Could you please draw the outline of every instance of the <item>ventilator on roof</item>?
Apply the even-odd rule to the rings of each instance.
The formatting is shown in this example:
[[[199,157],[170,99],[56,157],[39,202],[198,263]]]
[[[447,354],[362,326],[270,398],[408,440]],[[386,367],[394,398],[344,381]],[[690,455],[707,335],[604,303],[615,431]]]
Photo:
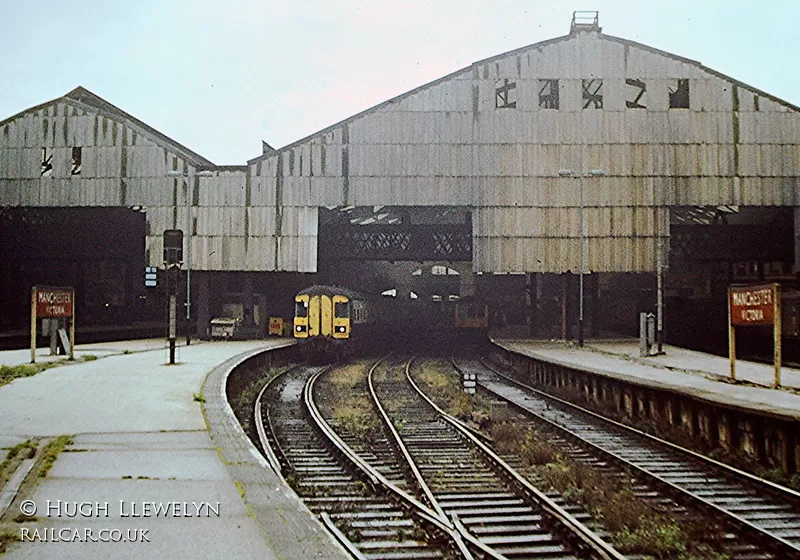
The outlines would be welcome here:
[[[600,32],[603,30],[599,25],[599,11],[574,11],[570,30],[570,34],[575,34],[579,32]]]

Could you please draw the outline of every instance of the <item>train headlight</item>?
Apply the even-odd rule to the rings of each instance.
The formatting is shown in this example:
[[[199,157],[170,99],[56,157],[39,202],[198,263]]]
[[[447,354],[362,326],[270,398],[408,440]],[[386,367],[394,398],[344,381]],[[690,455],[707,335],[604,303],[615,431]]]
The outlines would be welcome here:
[[[337,326],[336,328],[337,332],[343,333],[346,332],[346,327],[344,326]]]
[[[298,325],[295,327],[296,331],[297,332],[303,332],[305,329],[303,325]]]

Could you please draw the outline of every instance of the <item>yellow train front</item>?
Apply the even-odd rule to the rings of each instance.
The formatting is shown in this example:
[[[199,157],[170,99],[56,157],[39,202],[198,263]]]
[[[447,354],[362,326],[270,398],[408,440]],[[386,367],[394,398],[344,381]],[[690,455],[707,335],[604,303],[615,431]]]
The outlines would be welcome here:
[[[299,340],[303,340],[309,355],[330,359],[339,358],[353,351],[358,338],[354,333],[371,320],[370,305],[365,297],[351,290],[342,287],[316,285],[303,290],[295,296],[295,311],[293,327],[294,337]]]

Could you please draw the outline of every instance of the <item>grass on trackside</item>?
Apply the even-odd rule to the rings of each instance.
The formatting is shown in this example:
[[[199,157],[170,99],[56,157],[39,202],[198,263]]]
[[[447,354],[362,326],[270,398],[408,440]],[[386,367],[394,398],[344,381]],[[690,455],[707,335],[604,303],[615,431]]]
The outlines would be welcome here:
[[[337,368],[328,376],[330,392],[323,401],[324,405],[329,407],[331,415],[340,426],[360,439],[370,439],[381,433],[381,426],[380,421],[374,411],[368,393],[364,390],[357,390],[358,386],[366,383],[366,378],[368,371],[366,364],[362,363],[356,363]]]
[[[463,392],[460,379],[449,364],[441,362],[428,362],[414,370],[414,379],[422,384],[422,388],[438,405],[451,414],[465,420],[471,420],[493,439],[493,446],[498,453],[519,456],[523,463],[524,471],[533,484],[543,489],[556,491],[568,502],[580,505],[611,533],[611,541],[620,552],[627,554],[642,554],[649,558],[661,560],[729,560],[729,556],[715,551],[724,537],[724,531],[714,523],[695,515],[680,518],[667,507],[656,506],[637,497],[629,480],[613,477],[567,456],[543,433],[520,422],[521,418],[493,422],[489,399],[479,394],[471,396]]]
[[[261,375],[249,383],[237,394],[231,394],[230,404],[240,424],[247,435],[254,441],[258,441],[258,437],[255,426],[253,416],[255,401],[259,393],[267,382],[285,370],[290,366],[282,366],[280,367],[271,367],[264,370]],[[193,401],[203,404],[207,401],[203,394],[193,394]]]
[[[605,407],[587,398],[586,394],[573,387],[563,387],[556,390],[552,390],[553,394],[572,403],[598,413],[606,417],[685,448],[695,451],[713,459],[772,482],[800,492],[800,472],[790,475],[777,465],[767,465],[760,463],[758,459],[741,450],[731,451],[718,445],[714,446],[708,440],[695,438],[682,427],[647,419],[633,418],[623,411]]]
[[[412,368],[412,378],[418,383],[422,383],[421,389],[441,407],[451,415],[480,427],[487,425],[491,415],[491,405],[489,399],[480,394],[470,395],[464,392],[460,378],[453,371],[453,367],[445,361],[424,362],[423,367]]]
[[[520,456],[527,472],[543,486],[556,491],[568,501],[579,504],[612,533],[612,542],[619,551],[628,554],[644,554],[657,559],[696,560],[726,560],[728,556],[714,550],[725,537],[721,527],[697,515],[690,515],[690,521],[679,517],[666,507],[656,507],[636,496],[629,480],[623,480],[608,475],[562,454],[557,446],[548,441],[547,435],[529,427],[504,422],[491,427],[496,449],[502,453],[515,453]]]

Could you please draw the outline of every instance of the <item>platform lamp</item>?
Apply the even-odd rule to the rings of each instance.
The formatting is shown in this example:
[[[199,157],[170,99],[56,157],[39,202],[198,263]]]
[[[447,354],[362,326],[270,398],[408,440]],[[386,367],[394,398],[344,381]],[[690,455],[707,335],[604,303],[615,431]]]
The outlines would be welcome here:
[[[187,347],[191,342],[191,300],[190,298],[191,292],[191,204],[193,191],[192,190],[193,180],[195,176],[200,177],[208,177],[213,176],[213,172],[206,170],[194,172],[190,169],[188,172],[184,172],[176,170],[171,170],[167,172],[166,176],[170,178],[184,178],[186,182],[186,234],[185,238],[186,242],[186,253],[185,257],[186,267],[186,321],[187,325],[186,338]]]
[[[570,169],[560,169],[557,174],[562,177],[571,177],[579,179],[579,283],[579,310],[578,333],[578,343],[580,347],[584,347],[584,243],[585,231],[584,222],[584,179],[588,177],[601,177],[606,175],[605,171],[597,169],[590,170],[588,173],[580,173]]]

